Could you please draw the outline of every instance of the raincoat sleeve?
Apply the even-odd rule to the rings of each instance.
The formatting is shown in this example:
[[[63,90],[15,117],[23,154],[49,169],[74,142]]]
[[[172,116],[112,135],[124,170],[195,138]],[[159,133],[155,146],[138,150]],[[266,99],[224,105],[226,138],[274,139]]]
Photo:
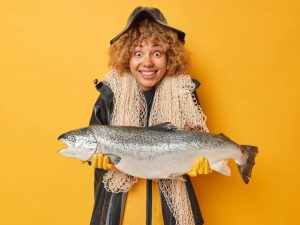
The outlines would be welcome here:
[[[101,224],[112,225],[119,225],[121,221],[125,200],[126,195],[123,193],[114,193],[106,191],[102,182],[104,174],[108,171],[96,168],[94,176],[94,198],[95,198],[93,210],[90,225],[97,225]],[[113,93],[111,89],[106,85],[101,82],[96,85],[96,89],[101,93],[94,105],[91,116],[89,125],[110,125],[110,116],[112,112],[113,106]]]
[[[96,89],[101,93],[98,98],[94,105],[89,125],[109,125],[110,123],[110,117],[113,106],[112,104],[113,102],[113,93],[111,89],[106,85],[104,83],[100,82],[100,83],[96,84]],[[95,194],[95,196],[98,188],[99,182],[106,171],[101,169],[95,169],[95,180],[94,178]]]
[[[90,125],[109,125],[110,123],[110,117],[113,107],[113,93],[111,89],[106,85],[101,82],[96,85],[96,89],[101,93],[96,102],[94,106],[90,120]]]
[[[199,105],[200,105],[200,103],[198,97],[196,93],[196,90],[199,86],[200,88],[201,83],[197,80],[196,79],[192,79],[193,83],[195,84],[195,88],[193,94],[194,94]]]

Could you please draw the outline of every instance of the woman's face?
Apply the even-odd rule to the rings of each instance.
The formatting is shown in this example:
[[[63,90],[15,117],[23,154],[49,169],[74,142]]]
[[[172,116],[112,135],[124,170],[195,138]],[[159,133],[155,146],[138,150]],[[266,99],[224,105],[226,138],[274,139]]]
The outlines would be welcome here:
[[[130,70],[132,74],[136,79],[139,85],[143,91],[151,90],[162,78],[165,75],[167,67],[167,57],[166,53],[163,49],[163,47],[159,44],[154,43],[150,41],[145,41],[139,46],[135,47],[131,55],[129,62]]]

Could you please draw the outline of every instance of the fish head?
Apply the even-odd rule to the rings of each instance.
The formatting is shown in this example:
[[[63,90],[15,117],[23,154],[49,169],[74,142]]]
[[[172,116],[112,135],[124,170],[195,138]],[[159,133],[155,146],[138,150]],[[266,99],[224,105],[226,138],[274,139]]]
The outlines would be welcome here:
[[[96,151],[97,149],[97,141],[95,136],[93,132],[90,128],[81,128],[83,129],[78,129],[67,132],[59,136],[58,139],[59,140],[63,142],[67,145],[67,147],[58,151],[58,153],[68,157],[76,158],[85,161],[89,160]]]

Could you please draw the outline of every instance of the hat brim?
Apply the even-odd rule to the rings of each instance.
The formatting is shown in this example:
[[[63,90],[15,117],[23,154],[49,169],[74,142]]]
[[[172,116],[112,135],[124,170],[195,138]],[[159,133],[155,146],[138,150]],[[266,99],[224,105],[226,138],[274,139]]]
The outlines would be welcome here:
[[[125,28],[116,36],[112,39],[111,38],[110,45],[111,45],[118,39],[135,23],[140,19],[145,17],[149,17],[162,26],[173,31],[177,33],[178,37],[179,40],[184,43],[185,41],[185,34],[184,32],[170,26],[163,21],[155,17],[150,13],[146,11],[140,11],[129,21],[128,22]]]

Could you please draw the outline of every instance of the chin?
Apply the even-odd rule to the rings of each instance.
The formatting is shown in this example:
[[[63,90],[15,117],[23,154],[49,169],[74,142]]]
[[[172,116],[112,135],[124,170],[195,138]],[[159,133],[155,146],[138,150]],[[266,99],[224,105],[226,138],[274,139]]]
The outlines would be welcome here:
[[[146,91],[154,88],[155,84],[154,82],[152,83],[140,83],[140,85],[143,91]]]

